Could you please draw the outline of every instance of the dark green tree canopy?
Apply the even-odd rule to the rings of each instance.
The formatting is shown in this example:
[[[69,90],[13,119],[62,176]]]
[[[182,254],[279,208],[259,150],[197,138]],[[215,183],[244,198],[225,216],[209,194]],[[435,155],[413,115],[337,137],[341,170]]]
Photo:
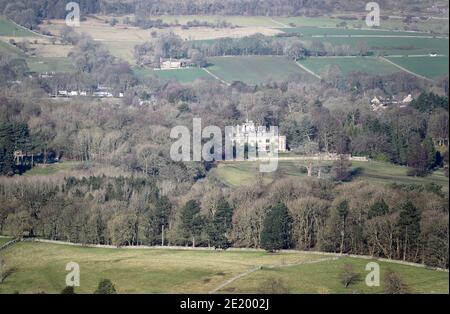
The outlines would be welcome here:
[[[283,203],[279,203],[271,207],[264,221],[264,227],[261,236],[261,246],[268,251],[273,252],[277,250],[283,249],[287,249],[291,247],[291,238],[292,218],[287,207]]]

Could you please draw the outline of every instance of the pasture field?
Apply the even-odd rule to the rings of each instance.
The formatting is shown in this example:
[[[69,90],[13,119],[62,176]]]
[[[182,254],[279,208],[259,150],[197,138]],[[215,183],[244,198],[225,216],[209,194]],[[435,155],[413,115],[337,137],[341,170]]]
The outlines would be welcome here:
[[[345,20],[334,17],[319,17],[315,18],[303,17],[274,17],[274,20],[280,23],[291,26],[291,22],[294,27],[310,26],[317,27],[337,28],[335,27],[342,22],[346,22],[346,28],[367,28],[365,21],[361,19],[357,20]],[[444,21],[440,20],[433,19],[429,20],[414,20],[413,26],[415,31],[426,32],[432,32],[444,34],[449,34],[449,29],[448,20]],[[379,28],[393,30],[404,30],[406,26],[402,19],[397,19],[391,18],[386,20],[382,20]]]
[[[109,50],[111,54],[118,58],[122,59],[126,61],[132,65],[136,63],[136,61],[134,55],[134,47],[137,45],[142,43],[142,42],[112,41],[102,41],[102,44]]]
[[[296,251],[273,253],[267,253],[263,251],[235,250],[222,251],[204,250],[115,248],[97,248],[33,242],[20,242],[2,251],[0,255],[11,274],[0,285],[0,293],[34,293],[38,292],[58,293],[64,288],[67,272],[64,268],[68,262],[77,262],[80,267],[80,287],[75,288],[76,293],[92,293],[101,279],[108,278],[114,283],[118,293],[205,293],[212,292],[228,280],[257,267],[262,268],[223,287],[219,292],[247,292],[258,293],[262,282],[268,278],[280,278],[288,284],[290,293],[332,293],[381,292],[382,287],[371,290],[360,282],[346,289],[339,282],[339,275],[344,264],[353,264],[356,270],[363,275],[367,273],[364,268],[369,260],[346,257],[334,261],[330,255],[305,253]],[[380,262],[382,272],[387,268],[397,271],[413,292],[432,293],[448,293],[448,273],[384,262]],[[279,267],[297,263],[298,266]]]
[[[420,36],[425,37],[432,37],[430,34],[421,32],[411,32],[391,30],[374,29],[362,28],[343,28],[323,27],[301,26],[303,27],[280,28],[283,32],[288,33],[299,33],[306,37],[323,36],[331,37],[334,36],[373,36],[387,36],[416,37]]]
[[[448,14],[446,20],[434,19],[422,20],[418,19],[414,19],[413,26],[414,30],[424,32],[431,32],[448,35],[449,31]],[[390,18],[392,19],[385,20],[381,22],[381,27],[389,29],[397,29],[401,30],[405,28],[405,23],[400,19],[394,19]]]
[[[101,19],[88,18],[87,21],[82,22],[75,30],[80,34],[88,34],[94,39],[104,44],[112,54],[129,62],[134,63],[133,51],[135,46],[145,42],[151,40],[151,30],[145,30],[130,26],[120,25],[112,27]],[[59,36],[61,30],[65,24],[64,20],[51,20],[41,24],[41,28],[56,36]]]
[[[16,55],[22,57],[26,57],[24,53],[22,51],[6,42],[2,40],[0,40],[0,53],[5,54],[12,55]]]
[[[229,83],[236,81],[241,81],[248,84],[253,85],[264,83],[270,79],[277,81],[287,79],[291,75],[295,74],[307,76],[311,75],[304,71],[293,61],[284,57],[274,56],[237,56],[235,57],[216,57],[208,58],[208,63],[210,64],[207,69],[212,73],[221,79]]]
[[[178,81],[182,83],[189,83],[201,78],[212,79],[212,77],[202,69],[198,68],[187,68],[168,70],[156,70],[145,68],[136,68],[132,71],[140,78],[143,78],[154,75],[164,79],[173,80],[171,79]]]
[[[434,79],[445,76],[448,76],[449,72],[449,56],[441,56],[431,57],[427,56],[415,57],[409,56],[411,57],[387,57],[387,59],[404,68],[410,71],[426,77],[430,79]]]
[[[353,48],[362,43],[375,54],[390,55],[428,55],[430,52],[448,56],[448,38],[434,38],[430,33],[407,32],[399,30],[392,31],[352,28],[350,23],[348,28],[337,28],[336,24],[343,21],[330,17],[316,18],[297,17],[291,18],[274,18],[263,16],[252,17],[240,16],[153,16],[154,19],[159,18],[168,23],[177,23],[185,24],[189,21],[197,20],[213,23],[223,19],[239,27],[223,28],[193,27],[186,29],[179,27],[173,27],[162,29],[155,28],[146,30],[119,23],[113,27],[104,22],[111,17],[103,16],[96,16],[87,18],[76,30],[81,34],[85,33],[106,46],[112,54],[133,64],[135,63],[133,52],[135,45],[154,40],[152,33],[162,34],[172,32],[189,41],[210,42],[220,38],[229,37],[234,38],[247,36],[259,33],[269,36],[273,36],[283,32],[299,32],[303,34],[301,39],[307,47],[314,41],[320,41],[334,46],[343,44]],[[61,20],[51,20],[50,23],[44,23],[40,26],[53,34],[58,35],[61,28],[65,22]],[[265,76],[260,73],[253,75],[255,67],[249,64],[248,77],[239,80],[254,84],[265,80]],[[226,77],[218,76],[227,81],[236,79],[233,74],[223,73]],[[295,67],[285,68],[288,72],[299,72]],[[211,66],[211,72],[215,74],[215,68]],[[294,23],[295,27],[290,27],[288,23]],[[228,72],[235,72],[233,66]],[[367,68],[372,68],[372,64],[368,64]],[[358,20],[356,26],[363,22]],[[268,67],[263,65],[261,71]],[[215,66],[221,67],[221,63]],[[273,76],[279,76],[275,72]]]
[[[63,58],[67,58],[68,55],[73,48],[74,46],[70,45],[60,44],[52,44],[39,42],[36,44],[32,43],[31,42],[30,47],[35,49],[36,56],[38,57],[49,58],[56,57]]]
[[[425,177],[413,177],[407,176],[407,172],[408,168],[387,163],[372,161],[366,162],[352,161],[351,171],[354,173],[352,180],[364,180],[372,183],[387,184],[397,183],[398,184],[428,184],[433,183],[441,185],[444,191],[449,192],[449,182],[441,170]],[[254,184],[260,174],[257,162],[246,161],[243,162],[220,163],[217,167],[211,170],[210,175],[214,176],[229,186],[236,187]],[[269,183],[273,181],[275,177],[307,177],[306,173],[302,172],[304,161],[279,161],[277,171],[264,174],[262,178],[264,183]],[[331,166],[332,162],[325,161],[320,164],[326,166]]]
[[[52,72],[62,73],[66,73],[74,71],[75,69],[73,65],[69,59],[65,57],[31,57],[26,59],[28,66],[31,71],[39,73]]]
[[[5,17],[1,16],[0,17],[0,37],[6,36],[7,37],[38,37],[38,35],[30,31],[23,27],[17,25]]]
[[[368,50],[376,54],[388,56],[391,55],[426,55],[433,53],[449,56],[449,42],[447,38],[411,37],[413,36],[399,37],[368,37],[363,35],[363,37],[350,36],[332,37],[308,37],[302,38],[306,45],[310,44],[313,41],[318,41],[329,44],[333,46],[344,45],[351,47],[358,47],[358,45],[365,45]]]
[[[93,293],[100,279],[105,278],[111,279],[115,284],[119,293],[206,293],[225,281],[258,265],[267,265],[289,263],[297,263],[322,258],[318,255],[294,254],[290,253],[270,254],[263,252],[230,252],[148,249],[114,249],[78,247],[55,244],[22,242],[0,252],[0,256],[4,259],[6,264],[15,269],[13,273],[0,286],[0,293],[11,293],[15,291],[26,293],[44,291],[48,293],[58,293],[64,288],[66,275],[65,266],[68,262],[76,262],[80,265],[81,275],[81,286],[75,290],[80,293]],[[33,255],[33,259],[28,258]]]
[[[0,41],[0,53],[8,54],[25,60],[30,70],[31,71],[39,73],[50,72],[70,72],[74,70],[73,65],[67,57],[30,57],[17,48],[1,40]]]
[[[264,268],[232,283],[218,291],[224,293],[251,293],[257,291],[261,283],[274,278],[278,278],[286,287],[290,293],[310,293],[314,294],[339,293],[347,294],[352,293],[383,293],[383,277],[387,270],[393,271],[400,276],[409,289],[409,293],[448,293],[448,273],[435,271],[423,268],[415,269],[413,267],[387,262],[377,262],[380,266],[380,275],[381,281],[379,287],[368,287],[365,283],[365,277],[367,273],[364,266],[370,261],[353,258],[345,257],[337,260],[331,260],[297,266],[277,268]],[[339,274],[345,265],[352,265],[354,270],[360,275],[356,283],[346,288],[340,283]]]
[[[108,17],[97,16],[87,18],[87,20],[82,22],[75,30],[80,34],[88,34],[94,39],[103,43],[108,47],[112,54],[134,64],[133,50],[135,46],[154,39],[150,33],[154,32],[161,34],[172,32],[178,35],[185,40],[204,40],[228,37],[243,37],[259,33],[271,36],[282,32],[279,29],[262,26],[249,26],[233,28],[221,28],[217,29],[205,27],[192,27],[188,29],[184,29],[181,27],[173,27],[162,29],[155,28],[146,30],[128,25],[122,24],[118,24],[113,27],[104,22],[109,18]],[[54,35],[59,36],[60,31],[65,24],[63,20],[51,20],[41,24],[41,28],[48,31]]]
[[[375,57],[311,57],[297,62],[320,76],[323,76],[329,66],[336,65],[340,68],[343,74],[347,75],[351,72],[357,71],[367,73],[373,75],[383,75],[402,71],[401,70],[386,62]]]

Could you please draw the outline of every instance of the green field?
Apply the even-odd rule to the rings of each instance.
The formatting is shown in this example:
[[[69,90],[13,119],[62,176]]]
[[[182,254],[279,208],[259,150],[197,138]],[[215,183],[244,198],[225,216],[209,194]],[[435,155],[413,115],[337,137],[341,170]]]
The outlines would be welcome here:
[[[66,161],[68,162],[63,162],[51,164],[47,164],[47,165],[40,164],[36,166],[30,170],[26,172],[25,172],[24,176],[48,175],[52,175],[57,173],[61,171],[70,171],[74,169],[77,165],[81,165],[81,163],[79,162],[74,162]]]
[[[208,64],[209,62],[208,70],[215,75],[226,82],[231,83],[234,81],[241,81],[253,85],[264,83],[271,79],[276,81],[288,79],[290,75],[295,74],[309,76],[309,74],[305,72],[291,60],[284,57],[272,56],[239,56],[235,57],[218,57],[208,58]]]
[[[319,263],[288,267],[269,269],[263,269],[234,282],[223,289],[219,292],[236,293],[251,293],[258,290],[259,284],[272,278],[279,278],[291,293],[360,293],[383,293],[383,283],[382,278],[380,287],[368,287],[365,283],[365,265],[370,261],[346,257],[336,260],[326,261]],[[385,271],[389,270],[398,274],[409,288],[411,293],[448,293],[448,273],[440,272],[424,269],[414,269],[411,267],[397,264],[382,262],[378,262],[380,266],[380,277],[383,278]],[[350,263],[359,274],[359,277],[356,283],[346,288],[340,283],[339,276],[341,269]]]
[[[0,285],[0,293],[11,293],[15,291],[26,293],[44,291],[48,293],[58,293],[65,285],[65,265],[70,261],[76,262],[80,265],[81,275],[81,287],[77,288],[77,292],[86,293],[92,293],[101,278],[109,278],[115,283],[120,293],[162,293],[166,292],[179,293],[205,293],[213,289],[224,281],[258,265],[267,265],[287,263],[295,263],[317,259],[322,256],[316,255],[294,254],[287,253],[279,254],[268,254],[264,252],[235,252],[172,250],[114,249],[74,247],[64,245],[37,243],[20,243],[0,252],[0,256],[4,259],[6,264],[16,269],[12,275],[6,279],[4,283]]]
[[[23,27],[15,25],[15,24],[6,18],[2,16],[0,16],[0,36],[22,37],[35,37],[39,36]]]
[[[449,56],[449,43],[448,39],[419,37],[356,37],[306,37],[302,39],[305,43],[305,45],[309,45],[313,41],[319,41],[330,44],[334,46],[341,45],[347,45],[350,47],[356,47],[361,44],[365,44],[366,47],[375,54],[384,55],[427,55],[431,53],[435,53]]]
[[[56,244],[23,242],[14,245],[0,252],[0,256],[11,273],[0,286],[0,293],[35,293],[39,292],[58,293],[65,287],[65,277],[68,273],[65,269],[67,262],[77,262],[80,267],[80,286],[75,289],[77,293],[93,293],[100,279],[107,278],[114,283],[119,293],[209,293],[228,280],[256,267],[263,268],[245,276],[222,288],[219,292],[259,292],[261,283],[268,278],[280,278],[288,285],[290,293],[329,293],[380,292],[382,288],[367,288],[362,281],[346,289],[339,282],[339,275],[344,264],[353,264],[356,271],[363,276],[367,273],[364,268],[368,260],[353,258],[344,258],[337,260],[330,260],[331,256],[319,254],[310,254],[298,252],[268,253],[261,251],[229,251],[149,249],[114,249],[78,247]],[[391,268],[399,274],[413,292],[434,293],[448,293],[448,273],[384,262],[380,262],[381,272]],[[298,266],[280,267],[289,264],[303,264]]]
[[[24,53],[22,51],[15,47],[4,41],[0,40],[0,53],[4,54],[13,55],[19,56],[24,58],[26,57]]]
[[[384,61],[374,57],[311,57],[298,62],[318,75],[323,76],[329,66],[335,65],[339,66],[341,72],[345,75],[355,71],[367,73],[373,75],[383,75],[402,71],[401,70],[390,64]]]
[[[449,56],[441,56],[433,57],[425,56],[423,57],[387,57],[387,59],[404,68],[415,73],[426,77],[432,79],[434,79],[445,76],[448,76],[449,72]]]
[[[135,68],[134,72],[139,78],[143,78],[154,75],[164,79],[173,80],[171,79],[178,81],[182,83],[189,83],[201,78],[211,78],[211,76],[203,70],[198,68],[189,68],[169,70],[156,70],[144,68]]]
[[[30,57],[17,48],[1,40],[0,41],[0,53],[9,55],[24,59],[29,67],[30,71],[39,73],[52,72],[57,72],[64,73],[74,71],[74,67],[68,58],[58,57]]]
[[[421,36],[428,37],[432,35],[426,33],[412,32],[398,31],[394,31],[375,29],[360,29],[346,28],[324,27],[320,27],[304,26],[302,27],[280,28],[283,32],[290,33],[300,33],[303,37],[322,36],[366,36],[370,37],[381,36],[397,36],[401,37],[405,36],[414,37]]]
[[[0,247],[6,243],[12,240],[12,238],[6,237],[0,237]]]
[[[76,69],[68,58],[58,57],[31,57],[27,58],[27,62],[28,66],[32,72],[42,73],[49,72],[65,73],[72,72]]]
[[[337,18],[319,17],[311,18],[298,16],[300,17],[274,17],[274,20],[280,23],[287,25],[293,23],[295,27],[301,27],[306,26],[334,28],[339,24],[343,22],[347,22],[347,28],[368,28],[363,20],[345,20]],[[432,31],[438,33],[448,34],[449,30],[448,22],[444,22],[439,20],[430,20],[424,21],[420,20],[416,20],[413,24],[417,31],[426,32],[430,32]],[[380,27],[381,29],[398,30],[404,30],[405,25],[401,19],[390,19],[386,20],[382,20]],[[346,29],[343,26],[342,29]]]
[[[351,168],[355,173],[353,180],[364,180],[373,183],[388,184],[392,183],[405,184],[422,184],[435,183],[443,186],[443,190],[448,192],[449,188],[449,182],[447,177],[440,171],[435,172],[431,175],[422,178],[407,176],[407,167],[393,165],[388,163],[371,161],[367,162],[353,161]],[[211,170],[210,174],[216,177],[229,186],[235,187],[253,184],[259,175],[258,164],[254,162],[248,161],[244,162],[220,163],[217,168]],[[279,161],[277,172],[264,174],[263,179],[265,183],[271,183],[275,177],[283,176],[290,177],[307,176],[300,171],[304,162],[300,161]],[[331,162],[322,162],[321,165],[331,165]]]

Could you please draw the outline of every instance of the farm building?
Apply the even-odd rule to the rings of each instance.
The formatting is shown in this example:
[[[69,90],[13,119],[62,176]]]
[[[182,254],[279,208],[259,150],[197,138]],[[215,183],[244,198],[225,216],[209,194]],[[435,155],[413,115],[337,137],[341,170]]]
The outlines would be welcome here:
[[[247,121],[242,125],[235,126],[233,129],[233,134],[230,135],[233,146],[238,146],[247,144],[250,146],[258,148],[258,151],[271,152],[271,144],[275,144],[278,148],[278,152],[286,152],[286,136],[281,136],[271,129],[268,130],[265,126],[256,126],[254,122],[249,120],[245,120]]]

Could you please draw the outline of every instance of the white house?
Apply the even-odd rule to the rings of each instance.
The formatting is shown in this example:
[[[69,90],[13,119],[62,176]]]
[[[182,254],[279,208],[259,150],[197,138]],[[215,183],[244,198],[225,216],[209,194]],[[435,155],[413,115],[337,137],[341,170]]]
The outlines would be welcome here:
[[[230,136],[233,146],[241,146],[247,144],[253,147],[257,147],[258,151],[271,152],[274,144],[278,148],[278,152],[286,152],[286,136],[280,136],[275,130],[266,128],[265,126],[256,126],[253,121],[246,120],[246,121],[243,125],[239,125],[233,128],[233,132]]]
[[[161,70],[178,69],[183,68],[187,66],[187,60],[181,59],[173,59],[171,58],[167,60],[165,60],[162,58],[160,58],[160,68]]]

